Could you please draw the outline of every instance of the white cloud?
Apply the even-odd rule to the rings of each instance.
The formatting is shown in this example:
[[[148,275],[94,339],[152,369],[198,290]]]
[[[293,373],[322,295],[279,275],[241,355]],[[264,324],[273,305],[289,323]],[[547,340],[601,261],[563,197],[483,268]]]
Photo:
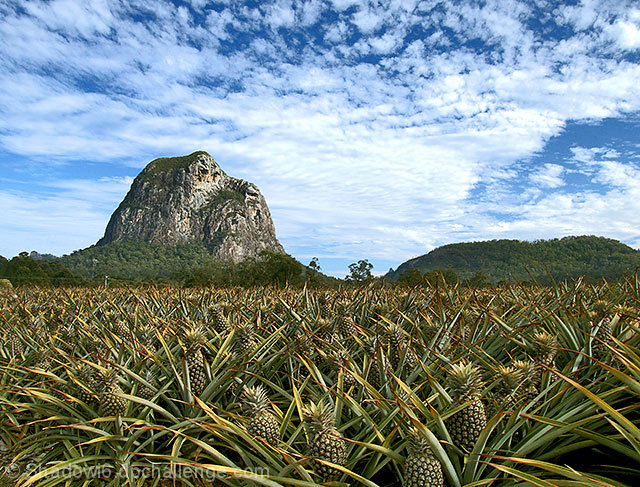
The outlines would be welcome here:
[[[345,10],[355,5],[358,5],[362,3],[361,0],[331,0],[332,5],[333,5],[336,10],[341,11]]]
[[[382,22],[382,16],[378,11],[371,8],[360,8],[352,17],[352,21],[363,34],[370,34],[378,28]]]
[[[281,27],[291,27],[295,21],[295,13],[290,2],[286,1],[278,1],[275,5],[270,5],[267,9],[267,21],[273,29],[277,29]]]
[[[312,0],[304,2],[301,9],[302,11],[300,15],[302,25],[307,26],[311,25],[315,23],[319,20],[322,13],[324,9],[324,4],[319,0]]]
[[[430,12],[438,2],[391,2],[388,9],[372,8],[368,2],[333,1],[335,22],[310,30],[309,26],[322,21],[330,4],[312,0],[294,8],[290,2],[266,2],[256,9],[230,4],[218,13],[207,8],[206,22],[199,26],[187,8],[159,2],[129,4],[25,1],[26,16],[6,7],[0,30],[0,143],[4,150],[53,163],[93,160],[140,167],[155,156],[185,153],[201,148],[209,150],[227,172],[256,182],[268,199],[279,235],[288,249],[323,248],[326,256],[373,256],[401,261],[439,244],[457,240],[501,236],[533,237],[586,232],[608,218],[603,210],[635,195],[636,188],[623,182],[637,176],[632,166],[611,150],[575,147],[573,164],[607,190],[566,194],[563,166],[549,163],[525,177],[534,185],[521,194],[499,187],[518,178],[516,162],[537,153],[572,120],[595,120],[640,111],[640,66],[624,55],[636,45],[638,14],[624,3],[585,2],[573,7],[559,7],[555,18],[579,32],[574,37],[544,38],[527,27],[533,11],[528,2],[447,3]],[[97,222],[86,231],[93,238],[102,233],[109,211],[90,204],[90,195],[58,184],[56,197],[4,192],[4,202],[16,211],[21,202],[32,210],[19,221],[36,223],[11,232],[46,231],[37,216],[38,197],[56,220],[68,224],[61,212],[76,209],[80,223],[90,216]],[[625,220],[621,214],[601,227],[619,238],[638,239],[639,228]],[[69,251],[84,244],[78,225],[65,236]],[[495,46],[485,54],[459,45],[461,38]],[[406,36],[419,27],[436,32],[417,41]],[[128,14],[136,8],[148,12],[148,22],[135,22]],[[386,59],[374,66],[360,56],[381,53]],[[117,190],[105,200],[114,208],[122,191]],[[323,36],[328,45],[298,40]],[[37,250],[60,252],[61,243]],[[98,180],[96,188],[104,192],[110,183]],[[492,216],[496,211],[510,216],[511,220]],[[345,42],[352,37],[360,37],[356,46]],[[295,35],[283,35],[281,27],[295,31]]]
[[[385,33],[383,36],[370,39],[369,41],[375,52],[381,54],[388,54],[394,51],[402,42],[402,38],[398,35],[393,33]]]
[[[534,184],[548,188],[556,188],[564,185],[563,174],[565,169],[561,166],[556,164],[545,164],[541,169],[532,174],[530,178]]]
[[[324,37],[328,41],[336,44],[344,41],[348,32],[348,25],[344,22],[339,22],[331,25],[327,30]]]
[[[614,40],[615,39],[619,46],[624,49],[633,50],[640,48],[640,23],[635,23],[628,21],[618,21],[609,27],[608,31]]]
[[[94,180],[54,180],[40,182],[48,191],[36,195],[34,191],[10,191],[0,190],[0,205],[3,217],[1,226],[3,237],[1,253],[8,259],[22,251],[38,250],[59,255],[94,244],[104,233],[105,223],[111,213],[127,192],[132,180],[128,178],[117,177]],[[75,242],[70,249],[70,242]]]

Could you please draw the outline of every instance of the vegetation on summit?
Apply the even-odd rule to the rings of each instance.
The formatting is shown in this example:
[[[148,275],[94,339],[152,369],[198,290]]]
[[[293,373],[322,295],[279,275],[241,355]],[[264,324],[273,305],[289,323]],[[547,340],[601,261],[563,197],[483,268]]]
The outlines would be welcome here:
[[[138,176],[142,181],[147,181],[156,184],[160,182],[162,177],[167,174],[172,174],[178,170],[187,167],[196,159],[201,155],[208,155],[208,153],[204,151],[196,151],[188,155],[182,156],[157,158],[149,163]]]

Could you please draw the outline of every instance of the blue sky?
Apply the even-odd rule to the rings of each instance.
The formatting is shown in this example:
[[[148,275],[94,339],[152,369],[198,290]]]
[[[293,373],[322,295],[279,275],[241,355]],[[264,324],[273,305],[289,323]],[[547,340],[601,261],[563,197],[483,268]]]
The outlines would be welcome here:
[[[200,149],[208,151],[228,174],[255,182],[267,198],[279,238],[288,252],[306,264],[315,255],[326,272],[343,276],[349,263],[367,257],[379,273],[445,243],[500,238],[537,239],[583,234],[605,235],[640,249],[640,5],[635,1],[390,1],[382,3],[352,0],[251,2],[77,1],[68,0],[0,2],[0,254],[10,257],[25,249],[61,254],[91,245],[102,236],[109,216],[126,193],[133,177],[154,157],[186,154]]]

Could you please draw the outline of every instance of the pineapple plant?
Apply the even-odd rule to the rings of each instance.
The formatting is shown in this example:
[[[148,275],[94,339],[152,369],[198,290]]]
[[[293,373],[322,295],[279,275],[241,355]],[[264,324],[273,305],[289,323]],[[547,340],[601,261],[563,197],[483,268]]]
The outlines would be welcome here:
[[[409,436],[409,441],[408,454],[404,464],[404,487],[442,487],[444,484],[444,477],[441,464],[434,455],[428,443],[421,433],[413,427]]]
[[[59,466],[70,458],[91,462],[94,455],[116,465],[124,452],[123,433],[134,442],[137,464],[172,455],[178,446],[185,462],[202,463],[212,459],[202,448],[209,444],[240,467],[264,466],[280,476],[282,484],[301,482],[303,471],[286,466],[267,441],[293,454],[294,463],[308,447],[305,468],[318,484],[330,479],[353,480],[322,463],[339,463],[380,485],[443,485],[442,472],[468,485],[517,483],[517,475],[556,485],[567,481],[565,476],[529,463],[504,460],[513,457],[551,461],[554,450],[576,452],[561,458],[572,470],[562,470],[578,483],[587,476],[619,473],[604,462],[571,464],[584,448],[615,461],[609,444],[636,441],[623,438],[615,423],[623,416],[637,427],[635,392],[620,380],[638,367],[638,278],[619,282],[562,284],[555,288],[526,284],[493,288],[482,295],[461,285],[439,284],[439,289],[413,288],[408,294],[400,289],[372,286],[327,290],[286,288],[128,289],[17,289],[18,299],[0,300],[0,326],[3,330],[0,366],[0,418],[4,418],[0,460],[15,458],[20,451],[43,451],[47,467]],[[616,416],[601,413],[602,407],[566,380],[550,397],[536,401],[540,387],[536,372],[562,363],[557,343],[571,344],[589,324],[584,310],[593,311],[591,333],[606,342],[622,374],[612,374],[610,369],[573,361],[578,355],[567,350],[569,378],[588,389],[620,413]],[[232,359],[217,339],[200,346],[185,339],[185,332],[203,322],[207,340],[216,335],[208,308],[214,303],[233,303],[234,315],[221,308],[229,323],[253,322],[256,336],[267,337],[256,360]],[[218,367],[212,370],[208,405],[220,421],[217,426],[205,418],[203,411],[186,402],[183,386],[201,363],[197,349],[214,353]],[[404,403],[418,414],[426,413],[411,396],[442,416],[458,448],[440,449],[423,428],[410,431],[402,414]],[[468,439],[478,432],[477,396],[490,416],[503,409],[510,416],[497,424],[478,458],[509,467],[513,475],[463,454],[479,443]],[[473,370],[454,379],[446,370],[463,355],[477,357],[476,364],[492,368],[489,390],[475,394],[468,391],[485,387]],[[412,349],[426,360],[400,388],[390,377],[390,356],[396,351],[397,372],[409,370]],[[355,319],[359,337],[347,344],[336,332],[337,318],[347,314]],[[153,410],[140,403],[123,401],[120,392],[137,373],[140,378],[132,393],[158,404]],[[300,413],[305,430],[295,416],[300,399],[309,406],[311,398],[341,405],[334,415],[310,411],[330,407],[315,404]],[[25,362],[11,361],[5,344],[13,331],[26,347]],[[360,373],[382,392],[369,395],[355,384],[347,394],[336,387],[336,373],[348,389]],[[129,341],[112,334],[118,316],[133,324]],[[90,420],[98,406],[104,414],[129,416],[123,424]],[[165,345],[153,355],[144,330],[153,330]],[[444,385],[456,402],[453,407],[434,399],[442,389],[434,385]],[[282,415],[266,395],[271,391],[288,400]],[[107,380],[98,365],[112,364],[121,379]],[[450,364],[440,353],[425,352],[459,347]],[[596,355],[601,340],[586,336]],[[397,337],[383,332],[396,320]],[[280,315],[265,310],[285,302]],[[396,454],[377,454],[375,444]],[[72,453],[59,439],[69,436]],[[96,428],[110,433],[96,440]],[[118,310],[107,320],[102,310]],[[332,303],[323,319],[323,302]],[[621,343],[611,337],[611,322]],[[515,348],[522,343],[531,344],[525,351]],[[20,449],[3,456],[4,448],[13,449]],[[318,370],[309,363],[317,358]],[[227,483],[243,482],[229,477]],[[82,484],[67,478],[69,485]],[[472,338],[465,337],[469,325]]]
[[[405,341],[404,332],[401,327],[397,324],[392,324],[388,330],[389,342],[389,356],[391,365],[394,370],[397,369],[400,362],[402,350],[404,346]]]
[[[140,345],[138,352],[142,355],[155,355],[158,350],[158,341],[153,329],[147,329],[147,330],[140,332],[138,336],[138,342]]]
[[[236,376],[232,379],[227,391],[227,397],[231,400],[235,400],[239,397],[242,392],[244,388],[244,380],[240,377]]]
[[[346,351],[342,350],[337,352],[333,355],[333,362],[337,365],[338,373],[342,371],[343,379],[343,386],[344,390],[347,390],[357,383],[357,382],[353,374],[349,369],[350,356]]]
[[[70,325],[63,328],[60,332],[55,338],[55,345],[63,351],[68,354],[72,354],[77,346],[77,339],[73,325]]]
[[[369,338],[365,343],[365,351],[369,361],[368,371],[366,378],[367,382],[375,389],[379,389],[382,383],[380,373],[381,367],[383,372],[387,370],[388,366],[388,360],[381,346],[380,339],[374,336]],[[380,363],[379,356],[381,357],[383,363]]]
[[[118,378],[117,371],[113,369],[107,369],[100,374],[97,379],[98,399],[100,410],[106,416],[124,416],[127,409],[127,400],[117,395],[123,393],[123,391],[118,383]]]
[[[308,334],[301,331],[296,331],[294,339],[296,351],[302,356],[308,356],[312,354],[314,350],[314,346],[313,339]]]
[[[466,324],[462,326],[461,331],[461,337],[462,343],[466,345],[467,347],[471,342],[471,329],[469,325]]]
[[[392,324],[389,330],[389,355],[392,368],[396,371],[404,356],[404,362],[408,369],[413,369],[419,365],[418,359],[414,351],[407,343],[405,333],[401,326],[397,324]]]
[[[84,341],[84,346],[86,351],[90,354],[92,354],[98,357],[104,357],[107,353],[109,349],[106,343],[103,341],[93,337],[87,337]]]
[[[317,328],[315,333],[312,338],[314,343],[316,347],[321,348],[326,348],[327,344],[332,343],[334,336],[330,327],[330,322],[325,319],[319,319],[317,322]]]
[[[124,341],[127,341],[131,339],[131,330],[128,322],[123,319],[118,315],[114,313],[109,315],[109,321],[111,324],[111,328],[114,334]]]
[[[304,421],[308,429],[310,438],[309,443],[309,455],[314,458],[313,463],[313,468],[316,474],[324,481],[330,480],[336,477],[339,473],[339,471],[316,460],[321,460],[343,466],[347,459],[347,446],[345,440],[341,436],[335,427],[335,420],[333,407],[322,402],[319,402],[303,408]]]
[[[47,350],[43,348],[43,349],[37,351],[34,356],[35,360],[34,361],[34,367],[44,371],[50,371],[54,367],[54,363]]]
[[[596,321],[600,321],[608,317],[611,311],[612,307],[610,303],[605,300],[601,299],[597,299],[593,304],[593,308],[591,314],[595,319]]]
[[[610,350],[608,349],[607,344],[612,345],[612,328],[610,318],[604,318],[598,323],[591,323],[591,350],[593,358],[600,361],[604,361],[608,358]]]
[[[449,385],[454,406],[470,403],[447,419],[447,427],[453,442],[463,450],[471,451],[479,435],[486,425],[487,419],[484,406],[480,398],[483,384],[480,371],[474,364],[462,362],[451,366],[449,372]]]
[[[496,379],[497,383],[492,392],[489,396],[486,409],[487,418],[493,417],[501,408],[506,412],[512,412],[516,407],[518,398],[516,392],[519,382],[519,377],[516,368],[512,366],[507,366],[500,364],[496,367]]]
[[[190,388],[192,393],[197,396],[201,395],[207,385],[207,381],[205,361],[203,351],[205,340],[203,332],[198,328],[193,328],[187,332],[184,338],[185,346],[185,350],[186,366],[189,374]]]
[[[391,314],[391,309],[389,305],[387,304],[381,303],[377,303],[379,304],[374,305],[371,310],[372,316],[374,319],[382,317],[389,317]]]
[[[252,436],[262,439],[271,445],[276,446],[278,442],[280,433],[280,424],[274,415],[269,410],[269,402],[267,394],[263,386],[258,385],[253,387],[246,387],[242,390],[243,398],[243,406],[248,411],[251,416],[247,424],[247,430]]]

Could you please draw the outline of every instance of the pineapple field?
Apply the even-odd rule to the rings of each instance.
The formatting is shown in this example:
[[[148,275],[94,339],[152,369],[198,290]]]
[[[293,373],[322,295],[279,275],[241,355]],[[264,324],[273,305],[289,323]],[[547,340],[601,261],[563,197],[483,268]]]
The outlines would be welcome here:
[[[21,287],[0,292],[0,486],[123,486],[312,486],[316,485],[417,486],[632,486],[640,483],[640,281],[636,275],[613,283],[589,284],[580,280],[548,287],[530,285],[477,289],[445,285],[406,289],[373,285],[332,289],[284,288],[122,289]]]

